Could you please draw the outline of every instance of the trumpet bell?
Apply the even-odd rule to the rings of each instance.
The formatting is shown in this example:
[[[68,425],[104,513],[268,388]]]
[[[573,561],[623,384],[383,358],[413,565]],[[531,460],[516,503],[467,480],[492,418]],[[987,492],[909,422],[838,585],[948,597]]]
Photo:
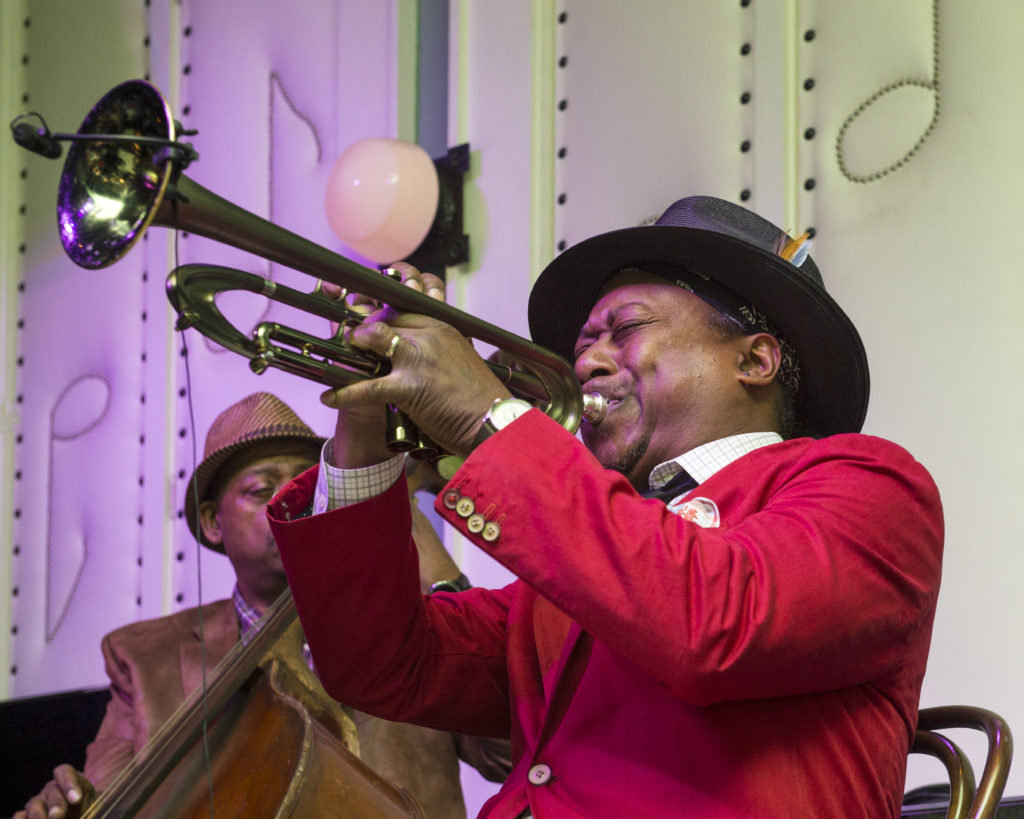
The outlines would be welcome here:
[[[81,141],[72,144],[65,161],[58,192],[57,214],[60,239],[67,254],[78,266],[90,269],[106,267],[125,255],[149,226],[164,196],[174,170],[174,163],[159,158],[162,147],[140,143]],[[174,140],[176,127],[170,109],[160,93],[149,83],[137,80],[119,84],[99,100],[82,122],[79,134],[128,134]]]

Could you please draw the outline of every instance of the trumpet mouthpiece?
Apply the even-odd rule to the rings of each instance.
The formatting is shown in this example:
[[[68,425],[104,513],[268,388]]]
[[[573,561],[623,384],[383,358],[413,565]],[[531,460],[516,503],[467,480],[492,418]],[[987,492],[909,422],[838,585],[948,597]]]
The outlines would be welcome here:
[[[599,425],[605,416],[608,406],[608,401],[604,396],[596,392],[583,394],[583,419],[594,426]]]

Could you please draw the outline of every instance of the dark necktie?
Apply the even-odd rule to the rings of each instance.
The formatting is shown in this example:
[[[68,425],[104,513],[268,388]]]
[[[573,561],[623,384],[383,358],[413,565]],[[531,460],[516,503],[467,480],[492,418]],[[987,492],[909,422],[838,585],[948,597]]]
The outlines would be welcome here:
[[[661,487],[647,490],[641,493],[644,498],[656,498],[667,504],[670,501],[697,486],[698,482],[693,478],[685,470],[681,470],[667,483]]]

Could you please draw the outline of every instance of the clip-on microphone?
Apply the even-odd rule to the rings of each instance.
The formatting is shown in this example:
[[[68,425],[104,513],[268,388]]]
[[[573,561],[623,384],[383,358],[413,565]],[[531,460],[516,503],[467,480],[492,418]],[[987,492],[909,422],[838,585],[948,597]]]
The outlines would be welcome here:
[[[50,159],[58,159],[62,152],[61,141],[83,141],[136,144],[158,146],[166,149],[155,154],[154,159],[157,165],[169,159],[177,164],[182,170],[199,157],[190,143],[180,142],[159,137],[137,136],[121,134],[80,134],[51,133],[42,116],[34,112],[16,117],[10,125],[14,142],[28,150]],[[38,129],[26,120],[30,117],[37,117],[42,127]],[[186,136],[195,135],[197,130],[181,130],[179,124],[178,132]]]

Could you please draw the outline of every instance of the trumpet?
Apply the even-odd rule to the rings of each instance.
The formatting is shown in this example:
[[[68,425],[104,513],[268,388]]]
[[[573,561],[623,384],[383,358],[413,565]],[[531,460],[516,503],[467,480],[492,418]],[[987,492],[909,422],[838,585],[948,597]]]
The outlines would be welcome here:
[[[159,91],[146,81],[134,80],[117,85],[95,104],[75,136],[40,132],[34,137],[52,143],[41,151],[18,138],[33,139],[24,123],[11,127],[19,144],[53,157],[52,140],[63,137],[71,142],[58,190],[58,228],[66,254],[81,267],[94,269],[108,266],[125,255],[151,225],[194,233],[254,254],[400,310],[428,315],[457,328],[463,335],[497,347],[514,360],[514,367],[487,362],[512,393],[531,402],[572,433],[583,419],[599,424],[607,403],[598,393],[583,395],[572,367],[560,356],[518,336],[414,290],[235,205],[200,186],[181,172],[197,155],[178,135],[186,135]],[[177,330],[191,327],[222,346],[247,358],[254,373],[275,367],[334,388],[388,373],[388,359],[349,346],[339,330],[364,318],[343,299],[329,299],[318,288],[306,294],[249,272],[219,266],[191,264],[174,268],[166,282],[167,297],[178,316]],[[249,336],[232,325],[216,306],[217,295],[234,289],[251,292],[338,324],[339,333],[321,339],[273,322],[261,322]],[[447,455],[418,433],[407,420],[398,415],[390,427],[388,446],[437,461]]]

